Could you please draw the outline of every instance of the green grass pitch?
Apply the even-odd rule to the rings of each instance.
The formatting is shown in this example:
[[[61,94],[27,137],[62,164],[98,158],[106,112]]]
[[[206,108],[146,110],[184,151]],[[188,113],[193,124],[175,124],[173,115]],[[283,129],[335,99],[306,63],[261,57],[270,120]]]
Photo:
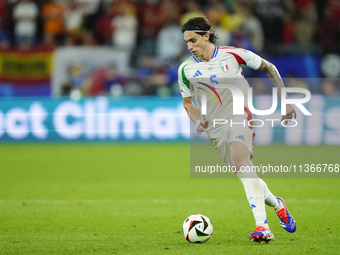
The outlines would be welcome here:
[[[44,145],[0,145],[0,254],[253,254],[340,254],[339,237],[340,219],[340,179],[266,179],[267,184],[273,193],[284,198],[290,211],[297,221],[297,232],[293,234],[285,232],[281,227],[273,209],[267,207],[268,220],[276,240],[268,244],[254,244],[247,238],[255,227],[253,217],[244,193],[242,184],[236,179],[190,179],[189,167],[190,148],[188,144],[167,144],[93,145],[88,144],[72,145]],[[315,147],[290,147],[282,145],[265,147],[255,147],[256,156],[253,163],[287,164],[293,160],[302,164],[314,161],[318,163],[340,163],[339,154],[339,147],[321,146]],[[182,224],[186,217],[194,213],[206,214],[213,222],[214,230],[212,238],[206,244],[190,244],[184,238],[181,231]]]

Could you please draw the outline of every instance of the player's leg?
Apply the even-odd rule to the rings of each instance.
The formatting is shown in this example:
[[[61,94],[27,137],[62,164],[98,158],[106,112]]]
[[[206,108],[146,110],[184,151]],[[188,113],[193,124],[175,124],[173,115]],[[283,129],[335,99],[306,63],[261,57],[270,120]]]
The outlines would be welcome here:
[[[260,180],[260,181],[262,185],[264,193],[264,197],[266,205],[267,205],[274,208],[277,212],[278,211],[283,208],[283,206],[282,202],[273,195],[269,189],[266,183],[261,179]]]
[[[257,175],[255,171],[252,170],[252,165],[249,161],[250,157],[250,153],[246,146],[239,142],[230,142],[230,154],[231,164],[236,167],[237,172],[236,173],[237,176],[241,181],[244,186],[245,191],[247,198],[252,210],[256,223],[257,228],[255,230],[249,237],[254,241],[263,241],[267,242],[274,239],[273,235],[269,229],[268,223],[266,217],[265,205],[264,198],[264,194],[261,182]]]
[[[279,199],[278,199],[272,194],[267,185],[263,180],[259,178],[260,181],[263,189],[264,194],[264,198],[265,204],[269,206],[274,208],[277,212],[278,211],[283,208],[283,205]],[[253,164],[250,158],[248,163],[252,166],[253,166]]]
[[[250,158],[250,154],[248,150],[242,143],[238,142],[230,142],[230,153],[231,163],[236,169],[236,175],[241,181],[244,187],[248,201],[252,209],[256,223],[256,225],[261,226],[268,228],[268,224],[266,220],[266,216],[264,198],[264,194],[261,182],[256,173],[250,169],[251,168],[248,160]],[[250,168],[246,169],[245,166]]]
[[[260,181],[263,189],[265,203],[269,206],[273,207],[280,221],[280,223],[285,230],[291,233],[295,232],[296,230],[296,223],[294,219],[287,209],[284,201],[281,197],[277,197],[272,194],[267,185],[263,180],[259,178]],[[253,166],[253,162],[249,159],[249,164]]]

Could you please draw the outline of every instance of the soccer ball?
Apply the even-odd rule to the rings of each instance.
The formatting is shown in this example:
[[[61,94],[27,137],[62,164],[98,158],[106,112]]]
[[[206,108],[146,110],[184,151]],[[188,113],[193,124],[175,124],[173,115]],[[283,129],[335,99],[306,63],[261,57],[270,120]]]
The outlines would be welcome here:
[[[213,231],[213,227],[211,222],[209,218],[201,214],[194,214],[192,215],[191,215],[184,221],[183,226],[183,234],[187,241],[191,243],[203,243],[209,240],[211,236]]]

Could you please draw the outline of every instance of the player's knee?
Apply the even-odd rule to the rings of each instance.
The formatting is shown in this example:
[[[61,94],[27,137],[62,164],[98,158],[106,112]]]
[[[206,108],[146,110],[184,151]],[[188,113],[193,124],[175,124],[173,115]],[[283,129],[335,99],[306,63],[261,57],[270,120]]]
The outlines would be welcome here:
[[[237,170],[241,169],[242,166],[246,166],[248,165],[246,160],[242,159],[237,156],[233,157],[231,157],[231,161],[232,167],[233,165],[236,169]]]
[[[231,164],[236,167],[237,171],[238,170],[243,166],[247,166],[250,165],[248,161],[249,161],[250,157],[248,149],[246,148],[244,144],[237,142],[233,142],[231,143],[230,144],[230,156]]]

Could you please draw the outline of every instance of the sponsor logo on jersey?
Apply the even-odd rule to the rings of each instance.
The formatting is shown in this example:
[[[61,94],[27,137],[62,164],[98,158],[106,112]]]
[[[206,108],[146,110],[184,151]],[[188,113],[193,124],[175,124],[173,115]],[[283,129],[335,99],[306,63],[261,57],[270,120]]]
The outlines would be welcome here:
[[[239,139],[240,139],[244,141],[245,141],[244,138],[244,136],[242,135],[235,137]]]
[[[209,67],[208,70],[212,70],[213,68],[214,67]]]
[[[226,59],[222,59],[224,60],[220,60],[219,63],[223,72],[228,72],[229,69],[228,64]]]
[[[197,77],[202,75],[202,74],[198,69],[193,77]]]

